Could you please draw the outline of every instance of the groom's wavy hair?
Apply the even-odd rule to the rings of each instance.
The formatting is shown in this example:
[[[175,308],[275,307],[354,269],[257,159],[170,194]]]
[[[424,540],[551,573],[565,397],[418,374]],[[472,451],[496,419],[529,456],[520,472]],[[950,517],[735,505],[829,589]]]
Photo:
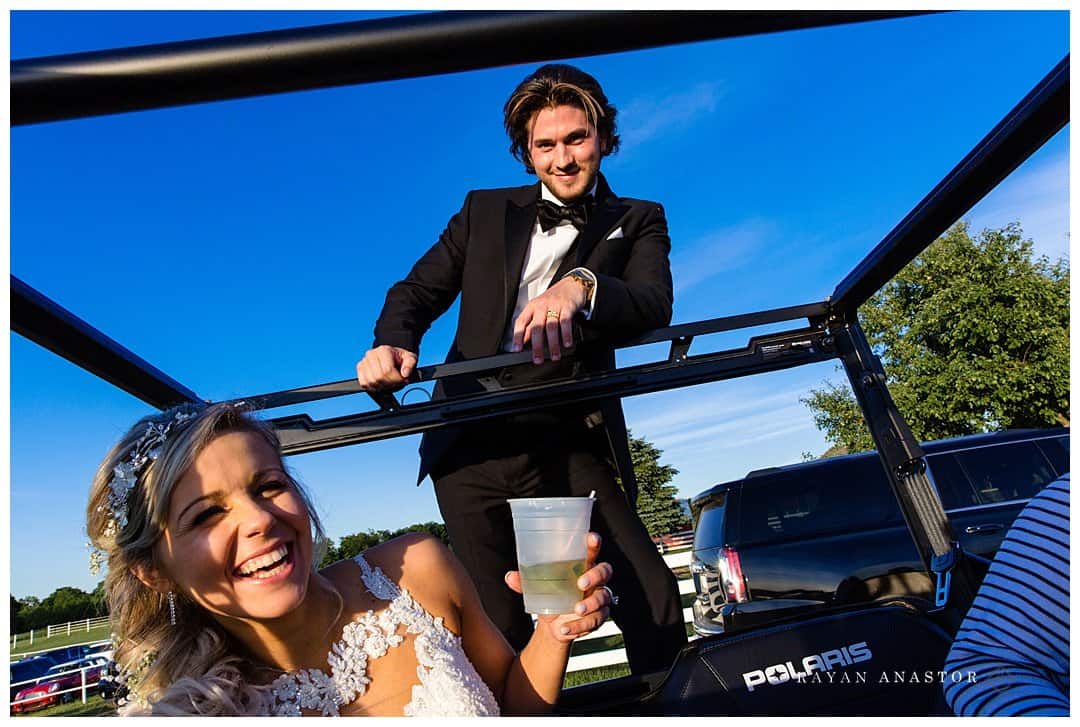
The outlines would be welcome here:
[[[510,153],[524,164],[528,174],[536,173],[529,154],[529,134],[531,121],[540,110],[563,105],[574,106],[583,110],[589,122],[596,130],[602,144],[602,157],[613,153],[619,148],[620,138],[616,130],[617,109],[609,102],[598,81],[592,76],[576,67],[564,64],[548,64],[539,68],[520,83],[504,105],[504,127],[511,140]]]
[[[270,426],[226,402],[203,407],[187,404],[141,419],[108,453],[93,479],[87,510],[87,531],[93,544],[104,553],[108,567],[104,583],[114,641],[114,659],[126,681],[127,703],[119,709],[121,715],[157,714],[172,715],[236,715],[265,713],[272,689],[247,651],[205,609],[181,594],[175,594],[176,624],[171,624],[166,596],[144,585],[134,573],[138,567],[155,567],[155,546],[166,530],[171,496],[181,478],[211,441],[227,433],[240,432],[257,435],[281,458],[280,443]],[[175,423],[155,460],[141,471],[127,500],[128,523],[116,530],[107,526],[115,516],[110,498],[115,467],[128,461],[132,448],[144,437],[149,423]],[[308,511],[313,535],[313,562],[320,562],[328,541],[309,495],[282,463],[282,467]],[[193,414],[181,426],[176,418],[178,411]]]

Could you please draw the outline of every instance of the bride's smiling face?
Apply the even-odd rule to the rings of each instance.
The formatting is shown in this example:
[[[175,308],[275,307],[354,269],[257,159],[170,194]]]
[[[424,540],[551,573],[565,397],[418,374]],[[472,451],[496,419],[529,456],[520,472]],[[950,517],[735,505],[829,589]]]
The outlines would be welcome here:
[[[172,588],[223,620],[275,619],[292,611],[304,601],[312,571],[312,540],[309,511],[276,451],[262,437],[250,432],[227,432],[215,438],[205,447],[172,490],[166,528],[154,551],[160,574],[170,581]]]

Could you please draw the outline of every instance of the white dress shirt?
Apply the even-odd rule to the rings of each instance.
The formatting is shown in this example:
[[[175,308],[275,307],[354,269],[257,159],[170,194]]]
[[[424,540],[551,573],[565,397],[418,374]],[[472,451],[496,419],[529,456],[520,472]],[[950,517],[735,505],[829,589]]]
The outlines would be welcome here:
[[[561,220],[556,226],[545,232],[536,220],[526,255],[514,310],[509,320],[502,343],[502,350],[509,351],[513,342],[514,323],[529,301],[539,296],[549,287],[556,272],[580,232],[567,220]],[[584,310],[586,319],[590,317],[595,303],[596,289],[596,276],[586,268],[580,267],[574,269],[583,271],[593,279],[594,283],[591,294]],[[566,206],[541,182],[541,198],[559,206]],[[594,195],[597,187],[595,180],[593,186],[588,195]]]

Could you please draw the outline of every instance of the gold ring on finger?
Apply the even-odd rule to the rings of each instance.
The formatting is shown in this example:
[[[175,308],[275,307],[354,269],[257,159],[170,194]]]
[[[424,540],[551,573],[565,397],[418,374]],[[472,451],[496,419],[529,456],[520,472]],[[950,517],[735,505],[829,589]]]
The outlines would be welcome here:
[[[552,310],[549,309],[546,313],[546,318],[550,320],[553,319],[557,319],[561,316],[558,311]]]

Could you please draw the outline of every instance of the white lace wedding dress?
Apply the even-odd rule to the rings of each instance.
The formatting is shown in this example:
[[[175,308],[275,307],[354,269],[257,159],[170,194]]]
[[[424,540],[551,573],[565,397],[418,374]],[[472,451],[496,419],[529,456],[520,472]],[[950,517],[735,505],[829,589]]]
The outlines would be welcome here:
[[[365,693],[371,680],[367,675],[367,662],[382,656],[403,642],[403,637],[396,632],[404,624],[407,633],[416,634],[414,645],[420,683],[413,687],[411,700],[404,708],[405,716],[498,716],[499,707],[493,695],[463,651],[460,638],[445,627],[441,617],[434,617],[378,568],[373,568],[358,554],[354,560],[362,570],[362,580],[368,591],[378,599],[389,601],[389,606],[377,614],[370,610],[344,627],[341,638],[332,648],[327,658],[332,670],[330,676],[320,669],[307,669],[282,675],[272,685],[272,697],[268,712],[283,716],[300,716],[303,710],[316,710],[325,716],[337,716],[340,708]]]

